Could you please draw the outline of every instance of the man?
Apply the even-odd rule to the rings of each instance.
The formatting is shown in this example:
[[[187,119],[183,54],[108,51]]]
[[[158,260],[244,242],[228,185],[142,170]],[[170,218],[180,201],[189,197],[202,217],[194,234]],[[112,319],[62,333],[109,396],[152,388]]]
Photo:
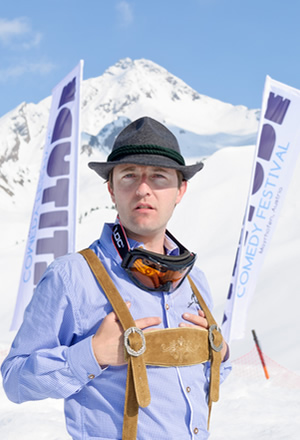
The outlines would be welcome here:
[[[166,229],[174,208],[181,200],[187,188],[187,180],[202,168],[202,163],[186,166],[175,137],[165,126],[145,116],[128,125],[116,139],[111,153],[105,163],[92,162],[88,165],[107,181],[108,190],[118,212],[115,224],[105,224],[100,238],[91,245],[89,250],[59,258],[52,263],[44,274],[26,311],[23,323],[2,366],[4,387],[9,398],[16,403],[47,398],[64,398],[67,429],[73,439],[180,440],[208,438],[207,424],[212,400],[217,400],[219,379],[223,380],[229,372],[228,349],[209,311],[213,304],[204,274],[194,266],[195,255],[183,247]]]

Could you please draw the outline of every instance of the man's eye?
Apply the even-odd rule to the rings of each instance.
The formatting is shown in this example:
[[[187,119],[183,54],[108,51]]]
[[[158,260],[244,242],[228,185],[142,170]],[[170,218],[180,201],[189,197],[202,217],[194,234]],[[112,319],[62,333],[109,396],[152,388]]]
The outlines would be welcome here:
[[[153,175],[153,178],[157,178],[164,179],[167,177],[164,175],[160,174],[156,173],[158,174]]]

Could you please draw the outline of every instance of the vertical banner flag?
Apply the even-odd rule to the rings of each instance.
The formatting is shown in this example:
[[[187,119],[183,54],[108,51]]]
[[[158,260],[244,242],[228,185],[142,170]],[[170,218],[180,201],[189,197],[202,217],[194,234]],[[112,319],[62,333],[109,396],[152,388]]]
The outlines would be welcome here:
[[[53,89],[51,106],[44,150],[39,179],[34,203],[25,252],[18,293],[11,329],[14,330],[18,329],[23,319],[23,313],[31,298],[35,287],[48,265],[56,258],[74,250],[76,234],[76,213],[78,152],[80,133],[80,88],[82,79],[83,61],[82,61]]]
[[[237,253],[223,318],[222,330],[224,337],[227,341],[244,338],[248,307],[254,292],[257,279],[273,233],[298,154],[300,150],[300,126],[299,122],[300,108],[300,91],[278,82],[267,76],[264,89],[260,121],[249,195]]]

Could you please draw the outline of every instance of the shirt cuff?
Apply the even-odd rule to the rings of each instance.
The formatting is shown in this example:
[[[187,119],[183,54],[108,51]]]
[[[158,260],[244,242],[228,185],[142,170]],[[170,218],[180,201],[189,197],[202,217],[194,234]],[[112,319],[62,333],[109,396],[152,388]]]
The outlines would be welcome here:
[[[68,354],[68,359],[70,367],[75,377],[83,384],[85,384],[96,377],[100,375],[103,371],[97,362],[93,352],[92,345],[92,337],[94,336],[90,336],[85,339],[69,347]]]
[[[222,361],[223,362],[225,362],[229,359],[230,355],[230,351],[229,346],[230,345],[226,344],[227,345],[227,349],[224,357]]]

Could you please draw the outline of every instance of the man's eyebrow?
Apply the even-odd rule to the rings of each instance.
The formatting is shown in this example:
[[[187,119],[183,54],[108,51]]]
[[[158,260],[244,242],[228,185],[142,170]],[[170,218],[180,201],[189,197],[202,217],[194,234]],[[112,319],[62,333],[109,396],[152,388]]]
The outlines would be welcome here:
[[[129,164],[128,166],[124,165],[124,167],[120,168],[120,172],[123,172],[134,171],[141,168],[139,167],[141,166],[134,164]],[[153,172],[159,172],[170,173],[170,169],[168,168],[157,166],[149,166],[150,170],[148,171]]]
[[[121,172],[126,171],[131,171],[136,169],[138,167],[135,165],[127,165],[129,166],[125,166],[120,169]]]
[[[153,171],[157,172],[160,171],[158,172],[170,173],[170,168],[158,167],[153,167]]]

